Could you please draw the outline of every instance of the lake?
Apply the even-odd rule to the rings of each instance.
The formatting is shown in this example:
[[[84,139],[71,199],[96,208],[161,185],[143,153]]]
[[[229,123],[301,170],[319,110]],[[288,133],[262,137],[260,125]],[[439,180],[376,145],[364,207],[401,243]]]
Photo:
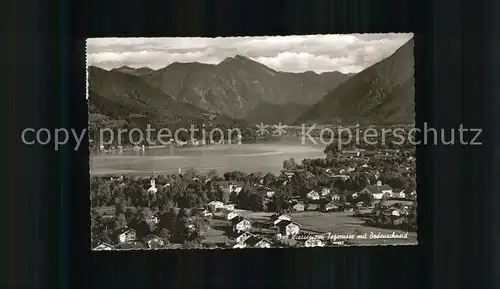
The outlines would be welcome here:
[[[205,173],[213,169],[221,173],[233,171],[272,173],[279,174],[283,166],[283,161],[294,157],[297,163],[306,158],[321,158],[325,157],[323,152],[325,145],[321,144],[313,144],[310,140],[303,144],[299,138],[288,138],[280,141],[240,144],[187,147],[178,147],[156,148],[137,151],[130,151],[111,153],[93,153],[90,159],[90,167],[91,175],[110,175],[115,174],[138,175],[149,175],[153,173],[162,173],[166,174],[177,173],[179,167],[183,171],[193,168],[200,173]]]

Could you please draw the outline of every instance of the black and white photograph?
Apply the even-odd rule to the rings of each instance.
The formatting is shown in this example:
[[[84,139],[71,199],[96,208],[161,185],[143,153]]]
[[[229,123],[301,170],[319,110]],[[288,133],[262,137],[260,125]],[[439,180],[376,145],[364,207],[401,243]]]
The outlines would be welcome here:
[[[225,249],[417,245],[417,202],[415,113],[414,62],[414,42],[412,33],[302,35],[199,38],[90,38],[86,40],[87,84],[90,182],[89,187],[92,251],[114,250]]]

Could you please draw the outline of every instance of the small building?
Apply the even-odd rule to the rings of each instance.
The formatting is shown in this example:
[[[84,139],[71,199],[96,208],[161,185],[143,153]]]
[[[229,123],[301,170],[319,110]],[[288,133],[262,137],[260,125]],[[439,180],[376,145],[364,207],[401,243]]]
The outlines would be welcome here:
[[[153,216],[149,216],[146,220],[147,223],[152,224],[158,224],[159,222],[159,217],[156,215],[151,215]]]
[[[223,207],[225,205],[222,202],[218,201],[213,201],[209,203],[208,202],[208,207],[211,209],[215,211]]]
[[[241,233],[234,238],[234,241],[237,243],[243,242],[244,241],[251,237],[255,236],[254,235],[248,232],[243,232]]]
[[[275,194],[275,192],[273,191],[267,191],[266,194],[266,196],[270,198],[274,196]]]
[[[224,213],[223,211],[223,216],[225,220],[231,220],[238,216],[238,214],[236,212],[232,211],[225,211]]]
[[[238,232],[242,232],[251,230],[252,226],[251,224],[251,220],[247,218],[241,216],[237,216],[231,219],[233,230],[233,231]]]
[[[339,206],[336,204],[332,202],[330,202],[324,205],[324,211],[334,211],[339,209]]]
[[[304,242],[304,246],[307,247],[324,247],[325,245],[323,238],[321,238],[315,235],[309,234],[299,234],[297,237],[299,240]]]
[[[324,197],[330,194],[331,192],[332,191],[328,188],[323,188],[321,191],[321,196]]]
[[[252,236],[249,238],[245,239],[245,240],[234,245],[233,248],[270,248],[272,243],[262,238],[256,236]]]
[[[150,183],[150,187],[147,192],[149,193],[147,194],[156,194],[158,190],[155,185],[155,179],[151,179]]]
[[[404,198],[402,199],[406,198],[405,190],[395,190],[389,194],[388,195],[389,198]]]
[[[200,215],[204,217],[213,217],[213,215],[210,211],[206,210],[202,210],[204,211],[200,212]]]
[[[336,175],[332,175],[331,178],[338,179],[342,180],[343,181],[349,180],[350,178],[350,176],[348,175],[342,174],[338,174]]]
[[[131,241],[136,240],[136,231],[133,229],[125,229],[119,234],[118,235],[118,242],[121,243],[127,242]]]
[[[308,195],[306,195],[308,199],[313,200],[319,200],[320,198],[320,194],[314,190],[311,190],[311,191],[306,194]]]
[[[101,251],[112,250],[114,249],[114,246],[107,243],[100,243],[100,244],[93,249],[93,250],[97,251]]]
[[[298,203],[294,204],[292,207],[292,211],[299,212],[301,212],[305,210],[305,208],[304,204]]]
[[[372,195],[375,200],[381,200],[384,195],[388,196],[392,194],[393,190],[389,185],[383,185],[381,181],[377,181],[377,185],[371,185],[367,186],[356,195],[357,198],[358,196],[366,193]],[[354,195],[353,193],[353,197],[355,197]]]
[[[331,196],[331,200],[335,202],[337,202],[341,200],[341,196],[339,194],[335,194]]]
[[[290,221],[291,219],[292,218],[288,215],[282,214],[275,214],[271,216],[270,219],[273,224],[273,225],[277,225],[281,220],[286,220]]]
[[[165,243],[165,241],[156,235],[151,234],[142,238],[143,243],[150,249],[159,249],[164,247]]]
[[[252,248],[270,248],[271,246],[271,242],[263,238],[257,237],[256,235],[245,240],[244,243],[245,243],[247,248],[249,247]]]
[[[288,238],[292,238],[298,234],[299,234],[300,230],[300,226],[296,223],[288,220],[281,220],[277,225],[278,229],[282,236]]]

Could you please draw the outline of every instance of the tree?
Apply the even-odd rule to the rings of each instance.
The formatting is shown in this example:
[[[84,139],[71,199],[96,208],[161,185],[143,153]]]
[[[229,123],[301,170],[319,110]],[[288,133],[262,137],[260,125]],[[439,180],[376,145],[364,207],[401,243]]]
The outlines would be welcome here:
[[[193,168],[191,168],[187,170],[184,175],[189,179],[191,179],[195,178],[198,174],[198,172]]]
[[[274,184],[276,180],[276,176],[275,175],[271,173],[268,173],[264,176],[263,181],[263,185],[266,186],[270,186]]]
[[[283,163],[283,168],[286,170],[292,170],[296,169],[297,165],[297,163],[296,163],[294,158],[290,158],[292,159],[285,160]]]
[[[128,223],[126,218],[124,214],[123,213],[119,215],[114,222],[113,230],[116,232],[117,232],[125,228],[127,228]]]
[[[170,241],[171,235],[170,231],[166,228],[162,228],[159,233],[158,235],[167,245]]]
[[[211,179],[216,178],[219,174],[217,170],[213,169],[208,172],[208,177]]]
[[[124,213],[125,213],[125,208],[124,199],[122,198],[117,198],[117,200],[115,202],[115,212],[114,210],[115,216],[118,216]]]

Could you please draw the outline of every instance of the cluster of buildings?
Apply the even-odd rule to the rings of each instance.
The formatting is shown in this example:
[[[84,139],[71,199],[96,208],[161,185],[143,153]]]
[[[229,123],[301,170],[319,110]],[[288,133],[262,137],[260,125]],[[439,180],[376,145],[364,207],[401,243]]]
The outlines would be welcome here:
[[[134,229],[128,228],[124,228],[117,236],[117,244],[115,245],[110,244],[106,243],[101,243],[92,250],[100,251],[113,250],[127,250],[150,249],[160,249],[165,247],[165,241],[161,238],[153,234],[151,234],[137,240],[136,232]]]

